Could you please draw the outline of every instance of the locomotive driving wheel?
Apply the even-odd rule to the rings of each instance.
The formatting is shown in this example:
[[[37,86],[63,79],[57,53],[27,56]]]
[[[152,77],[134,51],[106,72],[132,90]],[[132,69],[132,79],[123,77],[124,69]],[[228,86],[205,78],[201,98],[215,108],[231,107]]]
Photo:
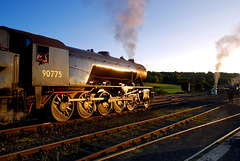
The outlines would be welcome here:
[[[6,125],[10,123],[12,121],[9,119],[4,119],[6,118],[2,119],[4,118],[0,118],[0,125]]]
[[[58,121],[63,122],[61,121],[66,121],[72,116],[74,109],[74,105],[73,103],[68,101],[70,98],[71,97],[67,94],[56,94],[53,98],[51,102],[51,108],[52,116]]]
[[[99,98],[103,98],[103,100],[98,101],[97,104],[97,108],[99,113],[104,116],[108,114],[110,111],[112,107],[112,103],[107,101],[109,100],[110,96],[111,97],[109,93],[105,92],[101,92],[99,96]]]
[[[123,109],[125,105],[125,102],[121,100],[118,100],[113,102],[114,108],[114,110],[118,113],[120,113]]]
[[[77,109],[80,116],[84,118],[88,118],[92,115],[94,110],[93,101],[91,99],[91,95],[88,93],[82,93],[79,98],[81,99],[83,98],[87,100],[83,101],[78,101],[77,104]]]
[[[132,111],[136,106],[135,96],[134,98],[133,96],[132,100],[127,100],[126,102],[126,106],[129,111]]]

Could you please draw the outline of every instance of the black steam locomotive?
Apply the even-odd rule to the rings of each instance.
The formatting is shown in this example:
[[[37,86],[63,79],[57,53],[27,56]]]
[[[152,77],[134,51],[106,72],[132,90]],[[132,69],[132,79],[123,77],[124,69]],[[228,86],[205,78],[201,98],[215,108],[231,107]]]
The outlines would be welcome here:
[[[94,111],[98,111],[102,115],[107,115],[113,108],[116,112],[120,112],[125,108],[132,110],[138,105],[143,105],[148,108],[150,97],[150,92],[149,88],[143,86],[142,80],[146,78],[147,74],[146,69],[141,65],[136,63],[132,60],[119,59],[111,57],[108,52],[103,51],[96,53],[91,50],[86,51],[65,46],[62,42],[54,39],[21,31],[1,26],[0,29],[0,124],[6,124],[15,120],[22,119],[34,111],[37,113],[45,109],[49,109],[53,117],[58,121],[66,121],[71,117],[76,107],[80,116],[84,118],[90,117]]]

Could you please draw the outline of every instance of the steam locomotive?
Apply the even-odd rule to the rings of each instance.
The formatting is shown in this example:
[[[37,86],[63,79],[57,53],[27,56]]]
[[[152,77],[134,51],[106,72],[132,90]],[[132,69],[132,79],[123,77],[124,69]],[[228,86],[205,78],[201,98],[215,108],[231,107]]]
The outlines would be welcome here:
[[[112,57],[108,52],[104,51],[96,53],[92,50],[82,50],[66,46],[62,42],[58,40],[2,26],[0,28],[0,123],[4,125],[19,119],[23,119],[35,111],[36,114],[39,111],[50,111],[50,114],[58,121],[67,121],[71,116],[76,108],[79,115],[84,118],[89,118],[96,110],[102,115],[106,115],[113,109],[118,113],[124,109],[133,110],[138,105],[148,107],[150,100],[150,88],[144,87],[143,82],[147,75],[145,67],[134,62],[134,60],[126,60],[121,57],[120,59]]]

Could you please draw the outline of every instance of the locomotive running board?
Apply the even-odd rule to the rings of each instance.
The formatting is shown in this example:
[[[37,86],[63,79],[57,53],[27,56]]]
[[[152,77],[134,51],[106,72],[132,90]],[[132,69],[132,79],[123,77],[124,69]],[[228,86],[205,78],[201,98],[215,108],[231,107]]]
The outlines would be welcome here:
[[[96,89],[101,88],[120,88],[125,87],[130,88],[145,89],[152,89],[153,87],[139,86],[126,86],[128,85],[124,86],[120,86],[106,85],[79,85],[81,86],[77,85],[76,87],[86,87],[84,88],[91,87]]]

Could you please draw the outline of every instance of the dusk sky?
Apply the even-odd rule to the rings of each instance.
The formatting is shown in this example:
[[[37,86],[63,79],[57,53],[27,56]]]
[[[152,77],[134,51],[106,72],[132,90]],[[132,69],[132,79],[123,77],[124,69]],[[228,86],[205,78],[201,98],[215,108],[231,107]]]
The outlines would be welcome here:
[[[240,25],[240,0],[148,0],[144,13],[145,15],[138,30],[138,39],[134,58],[136,62],[144,65],[148,71],[183,72],[215,72],[216,56],[217,52],[215,47],[218,40],[226,35],[231,35]],[[113,12],[125,7],[124,0],[1,0],[0,21],[0,26],[5,26],[16,29],[53,38],[62,41],[65,45],[82,49],[94,49],[96,52],[101,51],[109,51],[111,56],[116,57],[124,56],[124,58],[129,59],[120,42],[115,40],[114,35],[115,35],[113,22],[116,22]],[[240,67],[239,63],[240,57],[240,50],[239,46],[228,58],[224,59],[222,68],[219,71],[233,73],[240,73]]]

